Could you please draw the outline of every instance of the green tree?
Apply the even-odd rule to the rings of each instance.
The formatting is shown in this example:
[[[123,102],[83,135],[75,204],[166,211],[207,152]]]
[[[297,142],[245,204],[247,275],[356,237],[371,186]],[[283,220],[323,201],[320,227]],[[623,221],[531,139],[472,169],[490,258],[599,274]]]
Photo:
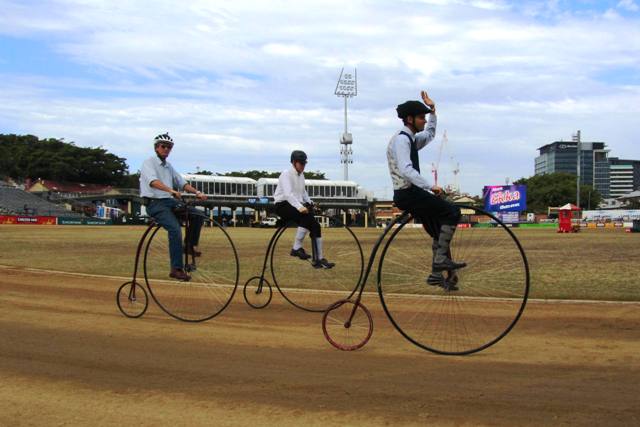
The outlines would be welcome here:
[[[556,207],[561,206],[567,203],[576,203],[576,175],[565,173],[552,173],[554,174],[537,175],[527,178],[522,178],[513,183],[527,186],[527,210],[537,213],[546,213],[548,207]],[[591,186],[587,185],[581,185],[580,192],[580,206],[584,209],[590,207],[595,209],[602,200],[601,194]]]
[[[239,171],[229,172],[221,174],[221,176],[242,177],[247,177],[252,179],[257,180],[261,178],[278,178],[282,172],[272,172],[255,170],[251,170],[246,172]],[[313,171],[309,172],[305,171],[304,174],[306,179],[326,180],[325,173],[318,171]]]
[[[31,135],[0,134],[0,175],[6,175],[16,179],[37,178],[64,181],[90,183],[109,185],[122,185],[130,181],[126,159],[117,156],[100,147],[96,148],[87,148],[77,147],[73,142],[68,143],[61,139],[50,138],[42,140],[35,136]]]

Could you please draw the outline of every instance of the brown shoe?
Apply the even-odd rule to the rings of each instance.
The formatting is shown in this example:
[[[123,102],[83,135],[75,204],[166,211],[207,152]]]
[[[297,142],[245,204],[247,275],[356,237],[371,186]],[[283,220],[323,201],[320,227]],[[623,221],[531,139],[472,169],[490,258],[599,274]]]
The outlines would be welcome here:
[[[170,273],[169,276],[178,280],[183,281],[188,281],[191,279],[190,275],[186,273],[183,269],[173,268],[172,268]]]

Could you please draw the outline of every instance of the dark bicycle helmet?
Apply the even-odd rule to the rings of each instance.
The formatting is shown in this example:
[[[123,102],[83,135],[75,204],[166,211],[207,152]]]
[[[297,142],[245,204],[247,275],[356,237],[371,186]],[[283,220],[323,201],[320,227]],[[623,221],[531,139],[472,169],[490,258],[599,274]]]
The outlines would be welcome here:
[[[159,144],[165,144],[169,145],[173,148],[174,143],[173,139],[170,137],[168,133],[164,133],[159,135],[154,138],[154,146],[156,146]]]
[[[302,163],[307,163],[307,157],[306,153],[300,150],[296,150],[291,153],[291,163],[295,162],[293,161],[298,161]]]
[[[399,118],[403,119],[410,116],[415,116],[423,114],[429,114],[432,110],[427,106],[419,101],[411,100],[397,106],[396,110]]]

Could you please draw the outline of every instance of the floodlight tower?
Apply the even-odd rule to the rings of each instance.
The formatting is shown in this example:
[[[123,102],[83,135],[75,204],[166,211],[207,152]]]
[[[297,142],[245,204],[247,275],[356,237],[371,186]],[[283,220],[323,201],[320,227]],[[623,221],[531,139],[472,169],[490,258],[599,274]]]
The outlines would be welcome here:
[[[348,98],[357,96],[357,71],[354,67],[354,73],[344,73],[344,66],[341,71],[340,76],[335,89],[334,94],[344,98],[344,132],[342,135],[340,140],[341,148],[340,152],[341,156],[341,162],[344,166],[344,180],[348,181],[348,165],[354,163],[350,156],[353,154],[351,146],[353,142],[353,137],[348,131],[348,126],[347,103]]]

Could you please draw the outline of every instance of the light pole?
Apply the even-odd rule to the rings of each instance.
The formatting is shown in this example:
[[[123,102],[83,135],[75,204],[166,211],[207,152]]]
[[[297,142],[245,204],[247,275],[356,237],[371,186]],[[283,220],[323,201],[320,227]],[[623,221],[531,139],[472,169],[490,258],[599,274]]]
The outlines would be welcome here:
[[[353,137],[348,131],[347,102],[348,98],[357,96],[357,71],[355,68],[353,74],[349,73],[344,73],[344,68],[342,68],[334,93],[336,95],[344,98],[344,132],[341,137],[340,141],[341,147],[341,162],[344,166],[344,180],[348,181],[348,165],[352,163],[351,155],[353,154],[351,146],[353,142]]]
[[[577,156],[577,180],[576,201],[576,205],[579,209],[580,205],[580,186],[581,164],[581,132],[582,131],[578,130],[576,135],[573,136],[573,140],[576,142]]]

